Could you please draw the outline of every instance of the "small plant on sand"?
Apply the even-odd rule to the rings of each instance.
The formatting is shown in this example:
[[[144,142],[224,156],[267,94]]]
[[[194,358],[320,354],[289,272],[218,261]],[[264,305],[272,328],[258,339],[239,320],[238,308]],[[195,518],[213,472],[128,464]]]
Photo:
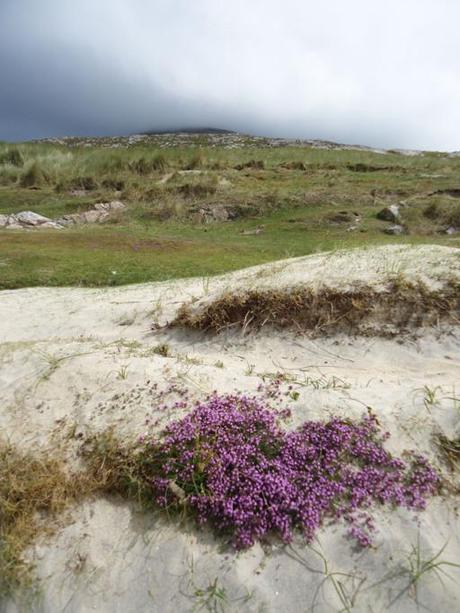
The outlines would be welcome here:
[[[166,343],[160,343],[153,348],[153,353],[154,353],[163,357],[170,357],[171,353],[171,351],[170,346]]]
[[[393,598],[389,604],[389,608],[398,602],[407,592],[411,595],[418,605],[418,589],[424,578],[432,575],[438,579],[443,584],[442,578],[453,580],[455,579],[448,573],[446,569],[451,568],[460,568],[460,564],[449,560],[443,559],[443,554],[447,546],[447,542],[435,553],[429,553],[422,551],[419,534],[415,545],[412,545],[410,551],[406,555],[401,567],[395,572],[388,575],[383,581],[393,581],[397,578],[403,578],[407,579],[407,583]]]
[[[220,587],[218,583],[218,579],[217,577],[206,587],[195,587],[195,590],[193,594],[196,600],[194,611],[204,610],[216,612],[225,610],[225,606],[228,602],[228,599],[225,587]]]
[[[328,586],[332,586],[341,605],[340,612],[351,612],[354,608],[362,586],[365,582],[365,578],[357,575],[353,573],[349,573],[333,570],[330,563],[323,552],[319,540],[316,546],[308,545],[308,551],[313,553],[321,560],[321,567],[316,571],[322,574],[323,578],[319,583],[313,594],[311,605],[311,612],[315,610],[320,593]],[[311,572],[311,567],[309,562],[290,544],[286,549],[287,555],[301,564]]]
[[[438,394],[443,391],[439,386],[433,387],[426,385],[424,387],[416,391],[421,393],[423,396],[423,403],[428,412],[431,412],[431,409],[436,406],[439,406],[439,399]]]
[[[413,590],[415,598],[417,598],[417,587],[422,577],[432,572],[439,580],[443,576],[451,578],[445,571],[445,567],[451,567],[460,568],[460,564],[442,559],[442,555],[447,545],[447,543],[434,555],[430,554],[426,558],[420,547],[420,539],[418,536],[417,544],[413,546],[407,558],[408,564],[406,571],[409,578],[409,584],[408,588]]]
[[[120,380],[126,380],[128,376],[128,365],[121,365],[117,372],[117,374],[116,378]]]

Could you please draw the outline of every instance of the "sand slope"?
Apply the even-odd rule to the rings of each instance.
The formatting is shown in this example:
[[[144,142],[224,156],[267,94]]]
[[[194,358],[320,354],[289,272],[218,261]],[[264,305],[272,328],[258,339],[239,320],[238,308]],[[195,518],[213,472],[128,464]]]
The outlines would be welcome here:
[[[72,430],[69,452],[88,434],[114,424],[118,432],[134,437],[144,431],[146,419],[161,417],[163,423],[175,415],[174,411],[159,411],[156,383],[161,391],[173,381],[200,397],[216,388],[220,392],[239,390],[255,392],[260,381],[281,372],[289,376],[300,397],[290,401],[295,424],[307,418],[325,418],[333,414],[359,417],[370,405],[392,435],[387,447],[399,453],[406,449],[419,449],[445,472],[432,437],[436,432],[458,437],[460,417],[460,328],[424,330],[417,338],[380,339],[340,336],[316,339],[266,330],[256,335],[231,334],[214,336],[169,329],[150,330],[152,321],[161,326],[172,319],[185,300],[203,303],[227,288],[327,283],[344,287],[356,280],[379,284],[397,273],[435,285],[442,279],[460,275],[460,251],[443,247],[414,247],[402,246],[318,255],[258,267],[220,277],[97,290],[41,288],[2,292],[0,298],[0,425],[3,436],[22,448],[52,447]],[[220,610],[239,611],[338,611],[353,605],[356,611],[456,610],[460,607],[459,568],[442,567],[451,576],[439,578],[433,570],[422,575],[415,590],[410,584],[411,547],[419,548],[423,559],[429,559],[446,544],[440,560],[460,563],[460,525],[454,497],[433,499],[416,522],[411,512],[378,513],[375,549],[356,552],[340,527],[326,527],[313,545],[315,551],[299,541],[289,547],[255,548],[237,555],[221,549],[213,536],[142,515],[128,505],[114,500],[92,500],[73,510],[73,517],[52,540],[38,543],[31,555],[36,559],[42,598],[26,606],[27,610],[79,612]],[[208,586],[225,588],[225,598],[213,598]],[[170,357],[159,355],[154,348],[162,343],[168,344]],[[435,392],[435,403],[427,403],[426,385]],[[20,600],[5,607],[8,613],[20,609]]]

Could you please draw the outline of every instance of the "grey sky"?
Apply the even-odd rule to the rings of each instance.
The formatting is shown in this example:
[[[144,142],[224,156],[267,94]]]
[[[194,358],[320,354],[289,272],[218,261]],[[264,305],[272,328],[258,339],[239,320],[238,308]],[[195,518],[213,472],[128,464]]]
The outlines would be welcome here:
[[[460,150],[460,0],[191,0],[0,0],[0,140],[76,134],[119,134],[151,129],[207,125],[268,135],[319,138],[380,146],[452,150]]]

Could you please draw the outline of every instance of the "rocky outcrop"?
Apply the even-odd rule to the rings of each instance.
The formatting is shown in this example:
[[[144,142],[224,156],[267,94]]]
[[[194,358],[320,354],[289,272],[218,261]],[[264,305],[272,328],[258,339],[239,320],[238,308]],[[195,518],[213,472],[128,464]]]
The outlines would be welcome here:
[[[62,229],[63,226],[49,218],[43,216],[32,211],[22,211],[15,214],[5,215],[0,215],[0,228],[13,229],[32,229],[47,228]]]
[[[109,218],[112,212],[124,209],[125,205],[119,201],[106,202],[96,203],[93,209],[80,213],[65,215],[56,219],[51,219],[43,216],[32,211],[23,211],[9,215],[0,215],[0,228],[13,229],[62,229],[69,226],[80,224],[103,223]]]
[[[194,222],[199,223],[206,224],[214,222],[222,222],[232,220],[239,216],[236,211],[230,207],[218,204],[219,205],[202,206],[197,210],[193,216]]]

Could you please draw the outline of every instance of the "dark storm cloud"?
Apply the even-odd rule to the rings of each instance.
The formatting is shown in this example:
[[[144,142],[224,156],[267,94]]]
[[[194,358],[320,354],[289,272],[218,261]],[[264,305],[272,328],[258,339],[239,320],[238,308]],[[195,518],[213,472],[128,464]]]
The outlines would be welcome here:
[[[359,0],[318,2],[307,0],[193,0],[0,0],[0,139],[20,139],[52,135],[126,133],[149,129],[209,125],[269,135],[321,138],[374,145],[421,148],[460,149],[460,38],[456,34],[460,16],[460,4],[455,0],[388,0],[384,3]]]

